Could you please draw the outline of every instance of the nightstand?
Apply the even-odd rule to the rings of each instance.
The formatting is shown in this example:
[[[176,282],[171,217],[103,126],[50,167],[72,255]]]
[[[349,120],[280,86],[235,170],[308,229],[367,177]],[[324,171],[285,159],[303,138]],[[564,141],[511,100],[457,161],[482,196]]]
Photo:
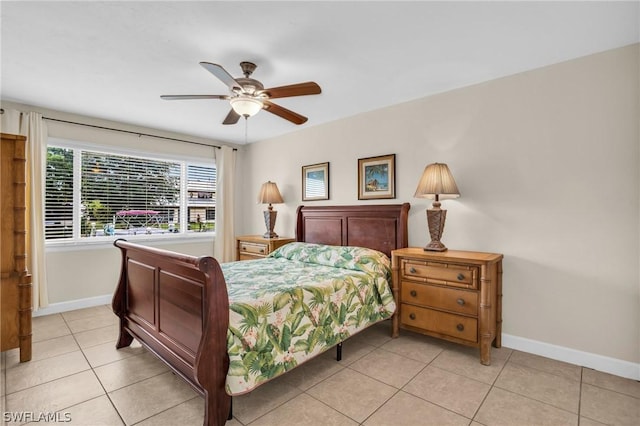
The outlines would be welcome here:
[[[496,347],[501,347],[502,309],[502,254],[450,250],[442,252],[432,252],[419,248],[405,248],[392,251],[392,269],[394,297],[397,303],[397,311],[393,318],[393,337],[398,337],[400,328],[438,338],[480,348],[480,363],[489,366],[491,362],[491,343]]]
[[[250,260],[263,258],[269,255],[273,251],[282,246],[290,242],[295,242],[294,238],[279,237],[270,239],[257,235],[252,235],[248,236],[244,236],[236,237],[237,256],[237,260]]]

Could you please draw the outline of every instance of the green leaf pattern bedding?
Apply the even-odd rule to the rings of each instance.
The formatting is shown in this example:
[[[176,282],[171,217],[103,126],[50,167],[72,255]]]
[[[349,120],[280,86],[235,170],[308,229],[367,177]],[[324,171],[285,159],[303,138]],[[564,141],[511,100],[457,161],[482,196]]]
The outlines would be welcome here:
[[[230,362],[226,385],[227,393],[234,395],[242,394],[310,359],[372,324],[391,317],[396,309],[391,288],[390,260],[387,256],[377,251],[359,247],[342,247],[303,243],[291,243],[279,248],[264,259],[227,263],[221,265],[227,283],[230,305],[230,319],[227,343]]]

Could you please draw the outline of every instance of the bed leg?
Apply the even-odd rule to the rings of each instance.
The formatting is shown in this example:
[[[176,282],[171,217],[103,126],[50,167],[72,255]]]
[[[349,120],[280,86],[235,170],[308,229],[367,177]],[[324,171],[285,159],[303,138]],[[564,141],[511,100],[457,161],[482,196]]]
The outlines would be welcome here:
[[[210,391],[205,390],[204,398],[205,408],[205,413],[203,425],[206,426],[223,426],[228,420],[232,418],[231,404],[232,398],[222,389],[220,394],[220,391]],[[227,403],[229,408],[226,411],[224,408]]]
[[[125,330],[125,328],[121,325],[120,327],[119,336],[118,340],[116,344],[116,349],[120,349],[121,348],[130,346],[133,340],[133,338],[129,332]]]
[[[336,355],[337,361],[341,361],[342,357],[342,342],[341,342],[337,344],[336,349]]]
[[[230,400],[229,411],[228,415],[227,420],[230,420],[229,421],[233,419],[233,399],[231,396]]]
[[[130,345],[133,341],[133,337],[124,327],[124,320],[121,313],[117,312],[116,313],[120,318],[120,332],[118,336],[118,340],[116,343],[116,349],[124,348]]]

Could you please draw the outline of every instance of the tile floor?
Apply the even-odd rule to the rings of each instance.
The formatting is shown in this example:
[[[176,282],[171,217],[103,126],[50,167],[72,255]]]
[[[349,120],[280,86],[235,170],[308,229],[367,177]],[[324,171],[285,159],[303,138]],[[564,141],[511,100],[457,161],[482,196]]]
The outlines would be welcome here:
[[[397,339],[391,339],[389,321],[369,329],[345,342],[342,362],[336,362],[332,350],[246,395],[234,398],[234,418],[228,425],[532,425],[640,425],[640,383],[588,369],[504,348],[492,350],[492,366],[481,366],[476,350],[405,332]],[[2,353],[1,398],[3,421],[11,425],[24,423],[7,417],[7,413],[59,413],[56,420],[76,425],[202,425],[203,400],[193,390],[139,345],[117,351],[114,347],[117,334],[116,318],[107,305],[33,319],[33,360],[19,364],[17,350]]]

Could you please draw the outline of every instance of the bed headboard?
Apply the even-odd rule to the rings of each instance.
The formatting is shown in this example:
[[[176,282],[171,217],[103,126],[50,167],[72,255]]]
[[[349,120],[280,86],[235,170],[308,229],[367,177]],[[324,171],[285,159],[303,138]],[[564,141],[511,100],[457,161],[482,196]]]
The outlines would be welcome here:
[[[299,206],[297,210],[296,241],[334,245],[368,247],[382,252],[391,257],[391,250],[407,247],[408,243],[407,223],[410,203],[402,204],[341,206]]]

